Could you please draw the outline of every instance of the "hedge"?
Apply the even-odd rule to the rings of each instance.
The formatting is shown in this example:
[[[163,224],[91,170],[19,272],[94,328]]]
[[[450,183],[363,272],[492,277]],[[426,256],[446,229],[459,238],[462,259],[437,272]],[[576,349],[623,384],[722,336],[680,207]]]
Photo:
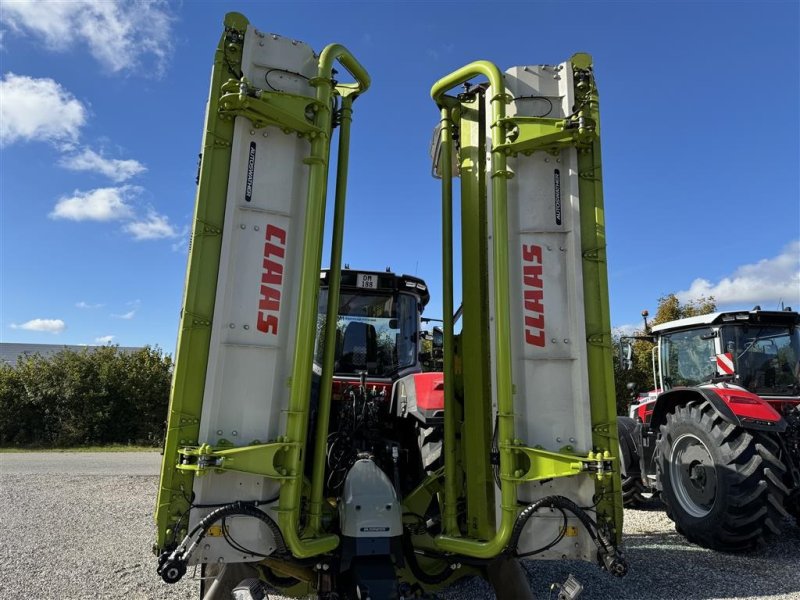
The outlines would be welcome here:
[[[65,447],[114,444],[160,445],[164,436],[173,361],[159,349],[147,347],[133,351],[122,351],[114,345],[77,351],[66,349],[50,356],[33,355],[20,357],[16,365],[0,365],[0,447]]]

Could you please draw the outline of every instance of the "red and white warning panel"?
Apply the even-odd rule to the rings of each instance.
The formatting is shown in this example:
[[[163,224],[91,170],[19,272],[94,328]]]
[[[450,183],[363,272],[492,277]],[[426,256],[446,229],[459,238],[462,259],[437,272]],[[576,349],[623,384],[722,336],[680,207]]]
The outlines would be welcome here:
[[[282,412],[287,408],[296,327],[308,179],[308,167],[302,162],[310,153],[309,141],[272,126],[256,129],[248,118],[236,117],[235,123],[217,289],[199,439],[199,444],[242,446],[276,439],[286,429]],[[245,77],[255,86],[270,91],[283,91],[315,98],[314,88],[307,82],[317,74],[317,61],[310,46],[272,34],[263,34],[248,25],[243,52],[242,69]],[[277,496],[279,484],[273,479],[231,471],[194,478],[196,504],[219,504],[243,498],[255,500]],[[236,553],[222,538],[206,537],[207,548],[192,557],[197,561],[259,560]],[[270,537],[253,526],[251,531],[238,531],[242,544],[257,547]],[[204,511],[191,511],[196,521]]]
[[[716,354],[716,360],[717,370],[720,375],[733,375],[735,372],[735,370],[732,353],[725,353],[723,354]]]

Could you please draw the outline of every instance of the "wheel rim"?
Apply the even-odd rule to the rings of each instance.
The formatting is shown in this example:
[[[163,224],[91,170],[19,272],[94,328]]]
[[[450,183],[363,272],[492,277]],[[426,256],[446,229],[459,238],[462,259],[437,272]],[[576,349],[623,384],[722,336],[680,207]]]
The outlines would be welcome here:
[[[686,512],[695,517],[703,517],[710,513],[714,505],[717,488],[717,476],[713,458],[706,444],[693,434],[685,433],[678,437],[672,445],[669,468],[671,481],[677,501]]]

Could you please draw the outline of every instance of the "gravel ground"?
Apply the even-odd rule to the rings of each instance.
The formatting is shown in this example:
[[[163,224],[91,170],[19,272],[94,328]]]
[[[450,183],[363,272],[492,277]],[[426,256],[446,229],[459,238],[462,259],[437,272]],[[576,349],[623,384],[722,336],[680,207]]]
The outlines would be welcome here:
[[[152,517],[160,458],[157,453],[39,453],[31,454],[0,454],[0,504],[5,508],[0,523],[0,600],[85,600],[93,598],[136,600],[197,600],[197,583],[188,578],[172,587],[161,582],[155,571],[155,559],[150,550],[154,537]],[[655,503],[645,510],[625,510],[625,547],[631,570],[625,579],[614,579],[587,562],[529,562],[526,567],[536,598],[549,599],[549,583],[562,581],[572,572],[585,587],[584,599],[777,599],[800,598],[800,528],[787,521],[782,538],[760,553],[746,556],[715,553],[688,543],[675,533],[671,523]],[[479,600],[494,598],[486,583],[476,579],[458,583],[443,598]]]

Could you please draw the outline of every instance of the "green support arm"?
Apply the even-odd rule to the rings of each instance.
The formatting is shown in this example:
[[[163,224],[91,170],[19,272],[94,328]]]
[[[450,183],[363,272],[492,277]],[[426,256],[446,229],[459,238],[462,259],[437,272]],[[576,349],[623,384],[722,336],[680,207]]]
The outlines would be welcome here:
[[[155,552],[160,553],[172,536],[185,534],[185,524],[180,532],[171,529],[181,522],[181,516],[188,510],[193,484],[193,473],[176,469],[179,446],[197,443],[203,399],[211,333],[211,324],[215,301],[233,136],[233,118],[225,118],[220,114],[219,91],[227,79],[230,67],[240,68],[243,36],[249,22],[241,14],[229,13],[225,18],[226,31],[218,45],[213,66],[207,107],[197,194],[179,330],[173,379],[171,388],[167,430],[155,517],[157,528]]]
[[[509,175],[505,153],[498,150],[505,140],[502,122],[505,118],[505,107],[508,101],[502,74],[495,65],[487,61],[476,61],[439,80],[431,89],[431,98],[441,107],[444,121],[447,91],[479,75],[485,76],[489,81],[494,95],[491,99],[492,176],[493,244],[496,336],[495,340],[496,388],[498,407],[498,434],[500,442],[511,445],[514,435],[514,426],[509,328],[508,268],[507,199],[507,179]],[[515,471],[515,456],[510,449],[500,452],[501,496],[501,517],[499,527],[491,541],[479,541],[460,537],[454,512],[458,494],[454,460],[445,460],[445,533],[437,538],[437,545],[441,550],[482,558],[491,558],[501,553],[509,541],[518,511],[515,484],[509,480]],[[452,312],[445,309],[444,319],[445,406],[452,405],[453,379],[451,370],[453,335]],[[452,152],[452,139],[442,134],[442,171],[443,183],[452,179],[451,155],[444,152]],[[455,422],[451,411],[445,410],[445,453],[455,445]],[[443,222],[452,223],[452,187],[444,183],[443,188]],[[452,277],[444,276],[444,301],[452,306]],[[443,258],[445,265],[452,264],[452,245],[443,245]]]
[[[281,490],[278,510],[279,524],[287,545],[297,558],[306,558],[331,551],[338,545],[338,536],[309,531],[309,537],[301,539],[299,531],[300,522],[301,480],[306,446],[316,320],[308,317],[317,313],[322,243],[327,188],[329,140],[332,120],[331,101],[333,92],[332,71],[334,61],[339,61],[355,79],[357,83],[338,86],[353,99],[369,87],[370,80],[365,70],[343,45],[333,44],[325,48],[319,58],[317,77],[309,82],[316,87],[317,110],[315,117],[315,125],[326,133],[312,139],[309,160],[309,183],[302,263],[302,277],[299,297],[296,338],[286,430],[286,437],[297,445],[291,445],[286,453],[286,461],[292,478],[285,480]],[[330,396],[321,398],[317,427],[327,432],[330,410]],[[333,360],[331,354],[323,365],[322,382],[332,377]],[[312,460],[315,464],[325,460],[325,448],[318,445],[314,449]],[[338,288],[332,285],[329,291],[328,305],[338,307]],[[330,275],[332,282],[340,277],[341,264],[332,261]],[[316,495],[321,488],[319,481],[311,483]],[[341,239],[331,242],[337,244],[340,257]],[[336,198],[343,208],[344,196],[340,196]],[[315,507],[320,501],[314,497]],[[332,259],[338,255],[332,252]]]

